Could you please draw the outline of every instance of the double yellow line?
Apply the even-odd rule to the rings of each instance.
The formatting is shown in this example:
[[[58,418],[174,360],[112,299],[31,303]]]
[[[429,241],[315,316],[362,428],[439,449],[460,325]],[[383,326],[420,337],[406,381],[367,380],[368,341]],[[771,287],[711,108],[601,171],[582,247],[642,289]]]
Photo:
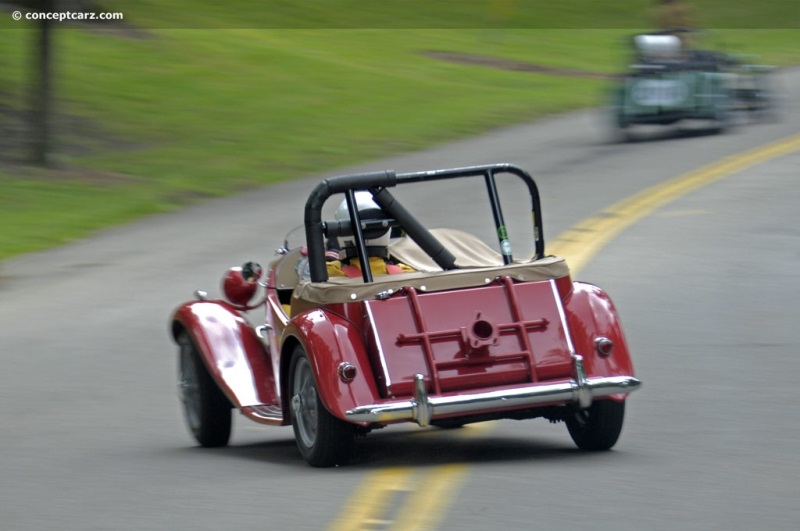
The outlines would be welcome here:
[[[796,135],[777,142],[737,155],[729,157],[643,190],[604,209],[595,215],[582,221],[562,234],[553,242],[548,244],[547,253],[565,257],[573,272],[579,271],[610,241],[627,228],[661,207],[699,188],[706,186],[765,161],[800,150],[800,135]]]
[[[428,472],[406,467],[381,470],[371,473],[352,496],[351,502],[329,528],[330,531],[406,530],[427,530],[436,529],[449,505],[450,499],[456,495],[468,470],[467,464],[451,464],[440,466]]]
[[[393,531],[431,530],[436,528],[464,481],[469,469],[467,464],[450,464],[428,470],[400,467],[378,470],[368,475],[330,526],[328,531],[365,531],[377,529]],[[765,161],[800,150],[800,135],[796,135],[771,144],[730,157],[646,189],[606,208],[568,230],[548,246],[548,253],[566,257],[573,275],[579,271],[610,241],[628,227],[665,205],[699,188],[713,183]],[[492,424],[487,423],[466,427],[463,433],[468,436],[479,433]]]

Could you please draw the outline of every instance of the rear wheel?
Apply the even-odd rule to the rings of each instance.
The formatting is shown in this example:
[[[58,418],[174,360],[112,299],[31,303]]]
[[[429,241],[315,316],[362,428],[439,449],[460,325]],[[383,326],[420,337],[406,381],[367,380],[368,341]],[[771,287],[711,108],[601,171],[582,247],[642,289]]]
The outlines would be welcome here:
[[[577,410],[565,420],[571,437],[577,446],[582,450],[593,451],[607,450],[613,447],[617,441],[621,432],[624,417],[625,403],[611,400],[596,400],[589,408]]]
[[[351,456],[354,446],[355,426],[334,416],[325,408],[320,399],[312,367],[303,347],[298,346],[294,350],[290,367],[290,411],[296,442],[301,455],[313,467],[328,467],[343,463]]]
[[[183,405],[184,414],[189,430],[200,445],[204,447],[218,447],[227,445],[231,432],[232,417],[231,412],[232,407],[230,403],[209,374],[195,346],[187,334],[183,332],[178,340],[180,349],[179,354],[179,392]]]

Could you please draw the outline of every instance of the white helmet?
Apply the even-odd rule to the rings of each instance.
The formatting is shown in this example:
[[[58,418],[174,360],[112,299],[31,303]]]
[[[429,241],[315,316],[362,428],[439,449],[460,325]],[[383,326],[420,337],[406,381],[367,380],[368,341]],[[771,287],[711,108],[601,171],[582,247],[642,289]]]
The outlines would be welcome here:
[[[364,231],[365,245],[370,256],[380,256],[388,259],[388,247],[390,239],[390,229],[387,225],[384,231],[383,228]],[[356,205],[361,221],[389,218],[386,214],[374,201],[371,193],[364,191],[355,192]],[[340,255],[341,259],[351,258],[356,255],[354,236],[347,236],[342,238]],[[346,199],[340,203],[334,215],[337,221],[350,221],[350,217]]]

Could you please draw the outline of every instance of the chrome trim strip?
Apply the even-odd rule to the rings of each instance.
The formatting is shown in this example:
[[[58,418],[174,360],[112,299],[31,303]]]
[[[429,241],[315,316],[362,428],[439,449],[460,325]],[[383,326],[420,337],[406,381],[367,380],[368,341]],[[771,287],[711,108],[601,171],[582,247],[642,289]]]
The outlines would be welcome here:
[[[242,413],[254,420],[262,420],[274,422],[278,422],[283,421],[283,412],[280,406],[276,404],[271,405],[263,404],[256,404],[258,405],[249,406],[242,408]]]
[[[574,359],[575,353],[574,345],[572,341],[570,330],[568,326],[565,313],[560,295],[558,291],[556,283],[554,279],[549,279],[561,322],[564,329],[567,344],[570,354]]]
[[[575,400],[581,408],[586,408],[590,407],[593,397],[592,393],[586,385],[587,380],[585,374],[583,359],[581,355],[576,354],[571,336],[571,332],[568,325],[564,308],[556,283],[554,279],[549,280],[553,293],[554,300],[558,310],[559,316],[564,332],[568,350],[573,361],[575,372],[575,380],[577,384],[577,388]]]
[[[385,358],[385,356],[378,331],[371,308],[371,302],[367,301],[364,305],[366,308],[368,316],[375,338],[379,358],[383,373],[386,380],[385,382],[387,389],[391,389],[391,380]]]
[[[273,314],[276,315],[281,324],[285,328],[289,321],[289,317],[285,313],[282,307],[280,307],[280,304],[275,302],[272,297],[268,297],[267,302],[272,309]]]

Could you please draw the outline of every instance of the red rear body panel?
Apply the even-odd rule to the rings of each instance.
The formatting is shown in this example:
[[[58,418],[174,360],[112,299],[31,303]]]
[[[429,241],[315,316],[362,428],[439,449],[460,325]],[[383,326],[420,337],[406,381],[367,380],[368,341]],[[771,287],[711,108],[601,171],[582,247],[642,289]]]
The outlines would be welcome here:
[[[431,394],[510,385],[521,385],[571,377],[574,368],[554,283],[550,281],[519,283],[507,280],[482,287],[435,293],[427,293],[409,289],[387,300],[365,301],[371,331],[374,336],[375,369],[382,398],[411,396],[415,374],[423,374]]]

